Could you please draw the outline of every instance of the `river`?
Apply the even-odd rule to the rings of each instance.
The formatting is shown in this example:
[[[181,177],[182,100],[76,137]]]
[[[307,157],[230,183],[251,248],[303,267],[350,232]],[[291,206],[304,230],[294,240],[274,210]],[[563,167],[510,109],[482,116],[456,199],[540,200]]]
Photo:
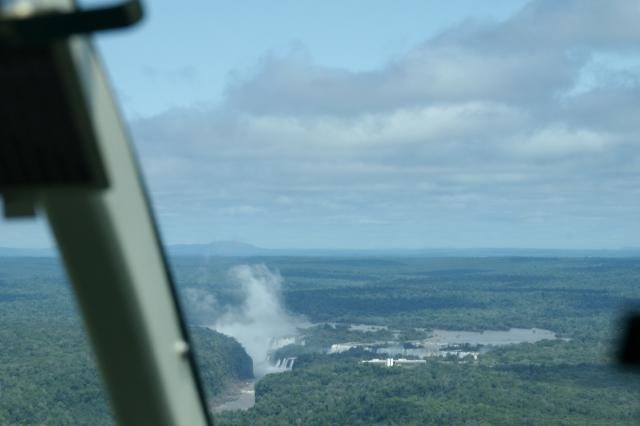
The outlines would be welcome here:
[[[250,380],[233,383],[220,399],[215,400],[212,404],[212,410],[216,413],[233,410],[246,410],[252,407],[255,403],[255,385],[258,380]]]
[[[463,331],[433,329],[429,338],[414,343],[414,348],[403,347],[402,342],[386,342],[386,344],[348,343],[334,344],[330,353],[337,353],[345,351],[353,347],[370,347],[376,353],[392,356],[405,356],[410,355],[420,358],[432,356],[445,347],[452,345],[470,344],[491,347],[522,343],[533,343],[543,340],[553,340],[558,338],[554,332],[548,330],[533,328],[529,329],[517,328],[512,328],[508,330]],[[255,385],[258,379],[246,381],[236,382],[229,387],[220,398],[216,399],[212,404],[213,411],[217,413],[229,410],[247,410],[255,405]],[[387,329],[385,326],[378,326],[363,324],[349,324],[350,330],[364,333]],[[272,373],[282,372],[288,370],[273,368]]]

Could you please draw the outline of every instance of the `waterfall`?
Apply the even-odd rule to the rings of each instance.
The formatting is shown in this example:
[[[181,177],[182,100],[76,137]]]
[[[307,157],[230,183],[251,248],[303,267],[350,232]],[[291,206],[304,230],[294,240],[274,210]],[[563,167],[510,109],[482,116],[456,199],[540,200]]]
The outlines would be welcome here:
[[[291,371],[294,365],[294,363],[296,359],[295,357],[291,357],[287,358],[282,358],[277,360],[274,365],[275,370],[282,372],[287,371]]]

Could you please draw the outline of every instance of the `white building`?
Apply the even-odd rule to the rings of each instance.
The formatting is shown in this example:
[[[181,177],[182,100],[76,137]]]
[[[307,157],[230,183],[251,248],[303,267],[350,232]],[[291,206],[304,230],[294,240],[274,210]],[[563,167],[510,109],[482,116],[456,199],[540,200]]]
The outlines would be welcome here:
[[[360,363],[371,364],[376,364],[385,365],[386,367],[390,367],[402,365],[423,364],[427,361],[423,359],[421,360],[415,359],[406,359],[402,358],[398,359],[390,358],[384,359],[378,359],[364,360]]]

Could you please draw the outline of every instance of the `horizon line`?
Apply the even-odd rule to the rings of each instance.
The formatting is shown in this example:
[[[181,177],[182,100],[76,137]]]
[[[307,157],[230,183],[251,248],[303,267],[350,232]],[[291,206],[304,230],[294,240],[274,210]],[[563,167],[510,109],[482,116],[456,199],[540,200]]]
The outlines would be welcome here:
[[[522,250],[545,251],[611,251],[640,250],[640,246],[606,247],[590,247],[586,248],[568,247],[496,246],[473,246],[451,247],[440,246],[406,247],[307,247],[268,247],[240,241],[226,240],[219,240],[206,243],[178,243],[162,244],[165,249],[178,246],[202,246],[204,247],[221,243],[231,243],[240,244],[252,249],[278,251],[293,251],[297,250],[306,251],[398,251],[452,251],[475,250],[513,250],[517,251]],[[14,250],[37,251],[58,250],[58,246],[40,247],[28,247],[8,246],[0,245],[0,250]]]

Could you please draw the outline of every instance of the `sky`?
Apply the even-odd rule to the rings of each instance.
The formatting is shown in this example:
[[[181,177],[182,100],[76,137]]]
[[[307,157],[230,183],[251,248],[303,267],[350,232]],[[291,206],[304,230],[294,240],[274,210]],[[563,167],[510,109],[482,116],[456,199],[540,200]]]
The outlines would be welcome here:
[[[133,30],[98,36],[96,40],[132,134],[166,243],[203,243],[222,240],[242,241],[269,248],[446,248],[467,247],[614,248],[639,246],[640,171],[640,2],[629,0],[442,1],[387,1],[188,2],[149,1],[147,21]],[[1,222],[0,246],[38,247],[50,244],[43,223]]]

